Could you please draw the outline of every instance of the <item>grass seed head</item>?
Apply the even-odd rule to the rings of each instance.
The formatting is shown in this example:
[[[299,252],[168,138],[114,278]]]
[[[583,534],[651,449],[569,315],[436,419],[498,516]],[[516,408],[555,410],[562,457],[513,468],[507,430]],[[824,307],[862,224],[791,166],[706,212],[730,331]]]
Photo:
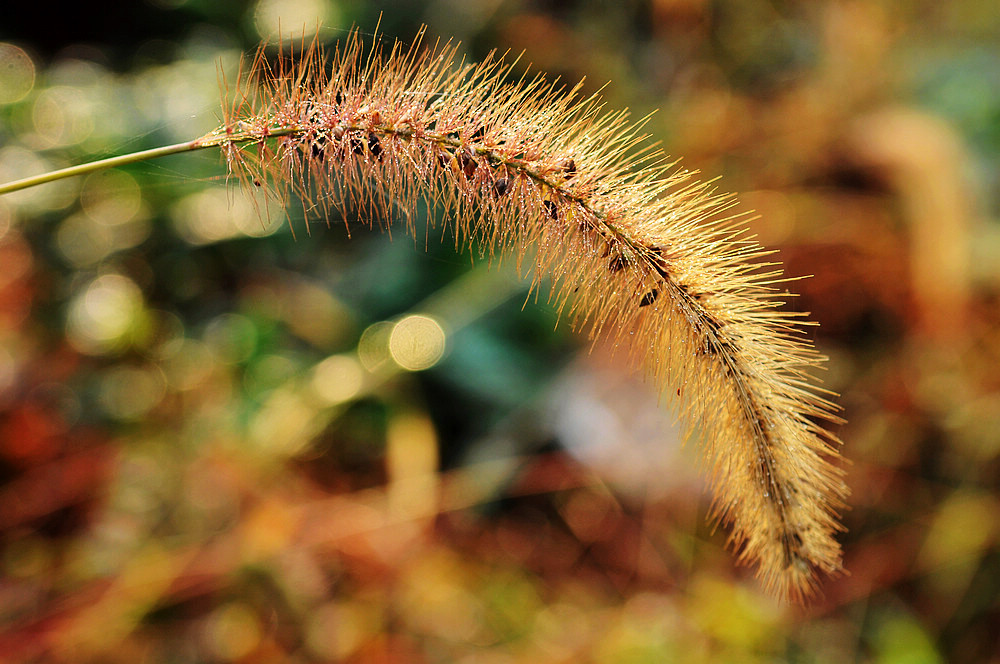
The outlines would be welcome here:
[[[223,145],[231,171],[263,192],[300,197],[321,217],[338,209],[345,220],[361,215],[368,223],[402,221],[412,234],[418,208],[430,204],[440,218],[453,220],[457,242],[479,245],[482,254],[513,253],[519,265],[530,249],[537,274],[551,277],[551,301],[579,330],[608,338],[662,387],[685,385],[679,410],[690,431],[697,431],[714,493],[713,518],[727,526],[739,560],[755,566],[765,588],[780,596],[800,600],[817,590],[817,573],[836,573],[841,566],[837,516],[847,492],[835,459],[840,442],[820,426],[836,420],[835,407],[809,376],[823,360],[799,333],[801,318],[781,310],[780,270],[763,259],[770,253],[745,236],[744,219],[728,213],[734,201],[695,180],[647,142],[641,126],[624,112],[605,112],[598,96],[583,97],[580,85],[567,90],[539,76],[518,75],[515,63],[493,55],[478,65],[458,60],[454,43],[425,47],[422,43],[366,46],[356,32],[329,55],[315,43],[290,58],[267,59],[261,50],[226,116],[224,126],[205,139]]]

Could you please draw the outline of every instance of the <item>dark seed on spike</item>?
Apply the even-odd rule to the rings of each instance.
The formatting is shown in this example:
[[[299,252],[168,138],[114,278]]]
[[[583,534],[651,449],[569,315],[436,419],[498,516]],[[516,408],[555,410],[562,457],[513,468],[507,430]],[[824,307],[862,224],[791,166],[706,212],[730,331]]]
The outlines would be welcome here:
[[[381,159],[381,157],[383,150],[381,147],[379,139],[374,133],[369,133],[368,138],[368,146],[369,150],[374,157]]]
[[[458,156],[459,162],[466,178],[471,179],[476,170],[478,164],[474,158],[471,151],[467,148],[461,151]]]
[[[794,565],[797,552],[801,547],[801,537],[797,546],[794,539],[789,535],[799,536],[795,533],[790,533],[784,532],[780,536],[782,547],[783,561],[787,569]]]
[[[568,158],[562,162],[562,166],[567,176],[573,176],[576,172],[577,168],[574,159]]]
[[[554,219],[558,219],[558,209],[557,204],[550,200],[544,200],[543,204],[550,218]]]
[[[720,332],[723,325],[719,320],[714,317],[710,315],[706,315],[704,321],[704,325],[713,335],[718,336]]]
[[[699,329],[704,335],[704,342],[703,354],[708,355],[733,356],[739,353],[737,349],[725,336],[722,331],[724,323],[711,316],[706,316],[704,320],[698,325]]]
[[[685,284],[678,284],[679,291],[680,290],[688,296],[696,300],[701,300],[702,296],[700,293],[693,291]]]
[[[313,158],[320,159],[324,158],[324,153],[326,140],[323,136],[319,136],[311,145],[311,153]]]
[[[644,307],[649,305],[653,303],[657,298],[659,293],[658,289],[653,289],[644,295],[639,303],[639,307]]]
[[[509,187],[509,179],[505,177],[499,179],[494,182],[493,189],[497,197],[501,197],[505,194]]]
[[[666,258],[663,255],[663,250],[659,249],[654,260],[654,268],[662,278],[667,279],[668,277],[668,267]]]

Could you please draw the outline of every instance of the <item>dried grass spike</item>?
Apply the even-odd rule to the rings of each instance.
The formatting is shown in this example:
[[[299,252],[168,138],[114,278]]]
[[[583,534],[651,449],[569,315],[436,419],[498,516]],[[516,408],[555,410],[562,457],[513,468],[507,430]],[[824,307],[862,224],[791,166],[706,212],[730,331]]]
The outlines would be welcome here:
[[[836,421],[835,409],[809,375],[823,360],[801,335],[801,318],[781,311],[781,270],[763,259],[769,253],[744,236],[743,220],[725,215],[732,202],[692,179],[651,146],[625,112],[603,113],[598,97],[579,98],[580,86],[566,92],[541,76],[515,78],[514,64],[492,55],[479,65],[459,64],[454,43],[424,49],[419,40],[408,48],[397,42],[387,55],[377,46],[368,50],[356,33],[335,50],[329,70],[325,53],[314,44],[294,59],[269,64],[261,54],[253,67],[255,79],[216,134],[221,145],[241,126],[257,133],[259,144],[278,134],[276,149],[227,148],[231,170],[246,181],[266,180],[285,196],[300,196],[321,212],[359,210],[370,220],[391,221],[401,208],[410,233],[418,204],[429,203],[454,224],[457,239],[480,244],[481,253],[511,252],[519,263],[532,247],[536,280],[546,274],[553,279],[551,298],[578,328],[609,335],[661,384],[685,385],[682,420],[700,435],[714,492],[713,517],[730,528],[730,542],[741,561],[755,565],[766,589],[780,596],[799,600],[815,592],[818,574],[841,570],[837,515],[847,492],[840,471],[833,463],[840,442],[819,423]]]

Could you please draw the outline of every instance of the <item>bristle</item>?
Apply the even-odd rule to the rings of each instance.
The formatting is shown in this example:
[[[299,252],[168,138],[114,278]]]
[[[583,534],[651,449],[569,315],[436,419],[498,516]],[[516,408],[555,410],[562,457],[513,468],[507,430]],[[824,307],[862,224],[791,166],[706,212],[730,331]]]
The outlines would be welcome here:
[[[798,332],[802,320],[779,310],[781,276],[774,264],[760,262],[769,253],[744,236],[744,220],[726,214],[733,202],[694,180],[646,143],[641,127],[624,112],[604,113],[598,97],[579,99],[580,85],[566,92],[538,76],[515,76],[515,65],[493,55],[478,65],[459,65],[454,44],[427,49],[397,43],[386,56],[377,45],[367,49],[356,32],[335,50],[330,68],[324,50],[313,44],[294,62],[256,58],[246,92],[229,107],[224,126],[201,140],[222,146],[232,172],[249,182],[270,182],[262,191],[300,196],[322,215],[339,208],[387,224],[401,217],[412,234],[417,208],[427,202],[455,224],[456,241],[479,244],[481,253],[508,252],[519,261],[531,247],[535,269],[553,278],[552,300],[580,329],[609,337],[664,387],[684,385],[681,415],[691,431],[699,432],[715,496],[712,516],[730,528],[730,541],[741,561],[754,564],[765,588],[780,596],[799,600],[817,589],[817,572],[833,573],[841,569],[837,514],[847,493],[836,459],[839,441],[817,423],[837,421],[834,407],[812,383],[810,374],[823,360]],[[234,143],[236,137],[257,139],[250,148]]]

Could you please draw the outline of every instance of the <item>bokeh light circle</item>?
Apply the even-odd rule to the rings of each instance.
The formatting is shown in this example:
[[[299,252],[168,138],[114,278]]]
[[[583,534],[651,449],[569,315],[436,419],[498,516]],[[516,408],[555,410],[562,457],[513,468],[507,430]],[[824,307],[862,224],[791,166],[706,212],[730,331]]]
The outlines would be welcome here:
[[[446,335],[440,324],[429,316],[411,315],[402,319],[393,327],[389,340],[389,351],[394,361],[402,368],[411,371],[425,370],[435,365],[444,354]]]
[[[33,89],[35,78],[35,67],[31,59],[23,49],[12,44],[0,42],[0,104],[7,104],[16,102],[24,98]]]

